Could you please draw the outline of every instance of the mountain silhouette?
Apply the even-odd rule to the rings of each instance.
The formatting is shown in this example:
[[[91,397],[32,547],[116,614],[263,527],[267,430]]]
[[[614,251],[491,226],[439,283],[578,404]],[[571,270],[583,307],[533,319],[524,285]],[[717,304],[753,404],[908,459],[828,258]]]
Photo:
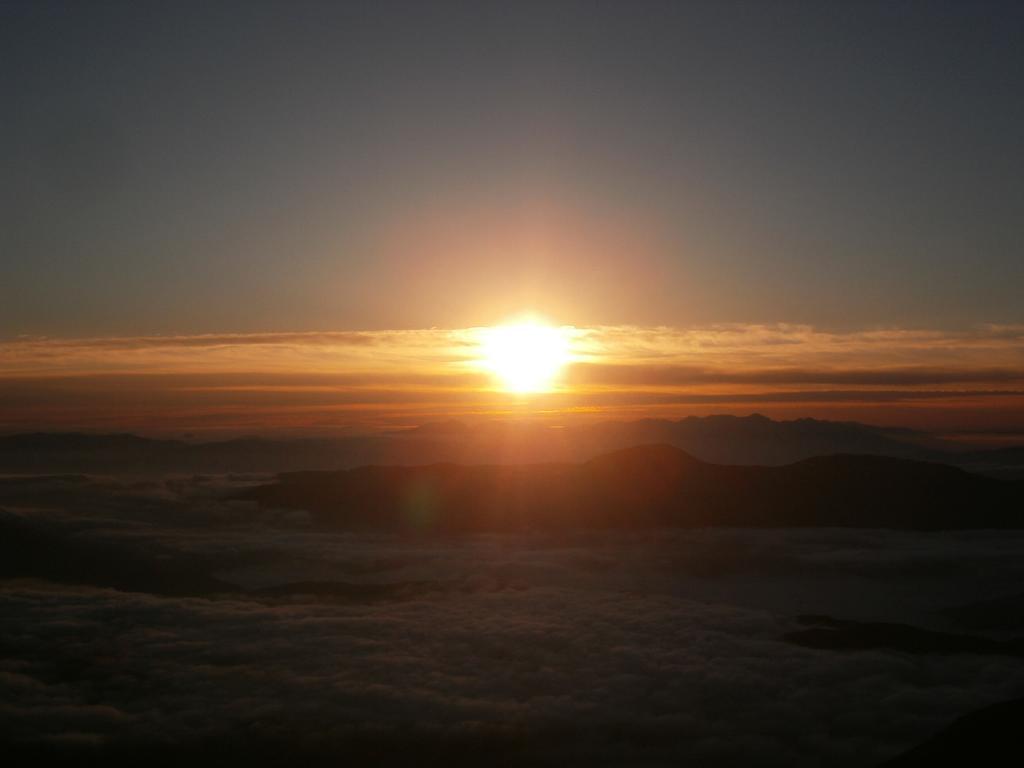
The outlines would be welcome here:
[[[971,766],[995,766],[1019,764],[1020,745],[1019,740],[1020,723],[1024,721],[1024,697],[989,706],[961,717],[931,738],[914,748],[882,764],[881,768],[937,768]]]
[[[836,619],[828,616],[802,615],[796,621],[807,628],[787,633],[782,638],[788,642],[805,647],[824,650],[849,651],[884,649],[919,655],[926,654],[957,654],[1000,655],[1024,657],[1024,638],[1001,640],[983,636],[934,631],[897,623],[885,622],[865,622]]]
[[[814,458],[779,467],[718,465],[704,462],[671,445],[652,445],[619,450],[578,464],[370,466],[332,472],[284,473],[273,483],[244,491],[241,496],[267,506],[307,510],[319,525],[330,528],[459,531],[523,530],[561,528],[616,528],[726,526],[819,526],[874,527],[927,530],[1022,527],[1020,484],[976,475],[945,465],[884,457],[847,455]]]
[[[881,428],[857,423],[801,419],[780,422],[757,414],[743,417],[724,415],[667,420],[655,419],[570,425],[558,428],[530,421],[480,422],[472,425],[457,421],[430,423],[415,428],[372,435],[296,439],[251,437],[209,442],[150,439],[128,434],[38,433],[0,436],[0,473],[150,473],[173,472],[204,473],[250,472],[271,473],[302,470],[332,470],[372,464],[420,465],[440,462],[505,464],[579,462],[622,448],[661,443],[678,447],[705,461],[725,464],[784,465],[819,455],[862,454],[942,462],[1009,477],[1024,476],[1024,448],[977,450],[907,429]]]

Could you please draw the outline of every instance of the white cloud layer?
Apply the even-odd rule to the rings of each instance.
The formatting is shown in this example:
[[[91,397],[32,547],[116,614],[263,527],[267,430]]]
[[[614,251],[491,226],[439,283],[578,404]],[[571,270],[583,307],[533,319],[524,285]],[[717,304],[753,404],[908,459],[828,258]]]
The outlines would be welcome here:
[[[1024,668],[1018,659],[993,656],[912,656],[883,650],[848,654],[799,648],[780,640],[799,612],[827,613],[845,618],[898,620],[942,628],[941,608],[1024,587],[1024,536],[1013,533],[920,534],[831,530],[649,532],[629,535],[505,536],[424,539],[315,532],[298,520],[269,519],[218,498],[225,481],[175,479],[125,486],[115,480],[83,479],[73,494],[66,478],[43,482],[62,492],[33,507],[8,489],[2,502],[21,518],[75,535],[76,541],[113,543],[214,570],[218,577],[250,591],[184,598],[18,579],[0,580],[0,723],[2,738],[114,745],[127,739],[188,741],[257,730],[266,739],[345,738],[355,734],[440,734],[453,738],[516,738],[523,749],[594,764],[871,765],[921,740],[958,715],[1024,691]],[[341,581],[353,588],[337,596],[273,595],[255,589],[301,581]],[[406,584],[392,593],[372,590]]]

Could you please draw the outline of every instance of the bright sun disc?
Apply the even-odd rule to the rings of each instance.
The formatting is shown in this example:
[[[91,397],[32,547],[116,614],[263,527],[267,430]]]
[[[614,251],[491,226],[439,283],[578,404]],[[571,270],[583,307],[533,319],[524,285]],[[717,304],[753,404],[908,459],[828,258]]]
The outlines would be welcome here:
[[[501,380],[506,391],[521,393],[532,393],[550,390],[556,376],[569,359],[569,339],[565,330],[534,323],[524,323],[483,329],[481,333],[482,364]]]

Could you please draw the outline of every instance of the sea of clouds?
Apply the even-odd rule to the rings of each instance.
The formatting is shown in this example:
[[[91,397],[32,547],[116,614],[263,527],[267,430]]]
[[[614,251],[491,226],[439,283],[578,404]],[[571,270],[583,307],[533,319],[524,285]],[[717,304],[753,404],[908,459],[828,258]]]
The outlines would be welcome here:
[[[66,537],[208,572],[230,588],[203,594],[171,595],[109,588],[9,574],[0,584],[0,737],[8,741],[107,746],[125,742],[189,744],[243,733],[293,743],[346,743],[347,739],[475,739],[513,746],[525,760],[598,764],[795,765],[870,766],[902,751],[971,709],[1024,694],[1024,660],[999,655],[913,655],[885,650],[840,653],[799,647],[781,639],[802,612],[850,619],[896,621],[938,629],[952,628],[945,608],[1024,592],[1024,534],[1009,532],[913,533],[865,530],[714,530],[432,537],[331,533],[312,530],[304,515],[284,510],[261,510],[227,496],[260,478],[186,477],[143,480],[74,476],[53,478],[0,478],[0,505],[9,519]]]

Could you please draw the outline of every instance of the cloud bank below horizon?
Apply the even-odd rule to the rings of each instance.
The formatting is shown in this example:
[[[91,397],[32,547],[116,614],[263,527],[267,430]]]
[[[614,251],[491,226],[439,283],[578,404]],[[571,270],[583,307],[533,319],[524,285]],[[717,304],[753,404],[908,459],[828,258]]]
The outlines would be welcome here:
[[[239,738],[249,745],[277,739],[297,750],[311,743],[344,748],[349,739],[473,741],[508,746],[564,762],[730,765],[872,765],[916,743],[963,712],[1019,695],[1024,681],[1020,659],[997,655],[910,655],[879,649],[857,653],[820,652],[781,641],[799,613],[825,613],[853,619],[899,621],[948,630],[945,609],[1020,591],[1024,538],[1018,532],[916,533],[877,530],[747,529],[417,537],[323,532],[298,517],[276,517],[223,497],[238,481],[226,477],[162,478],[143,483],[109,478],[38,477],[29,490],[14,478],[0,481],[3,525],[30,525],[45,538],[75,542],[81,552],[144,556],[183,575],[210,571],[236,590],[174,593],[96,586],[88,567],[52,580],[0,578],[0,620],[5,652],[0,663],[0,736],[10,741],[109,748],[131,741],[170,746]],[[266,590],[311,582],[347,586],[336,594]]]

